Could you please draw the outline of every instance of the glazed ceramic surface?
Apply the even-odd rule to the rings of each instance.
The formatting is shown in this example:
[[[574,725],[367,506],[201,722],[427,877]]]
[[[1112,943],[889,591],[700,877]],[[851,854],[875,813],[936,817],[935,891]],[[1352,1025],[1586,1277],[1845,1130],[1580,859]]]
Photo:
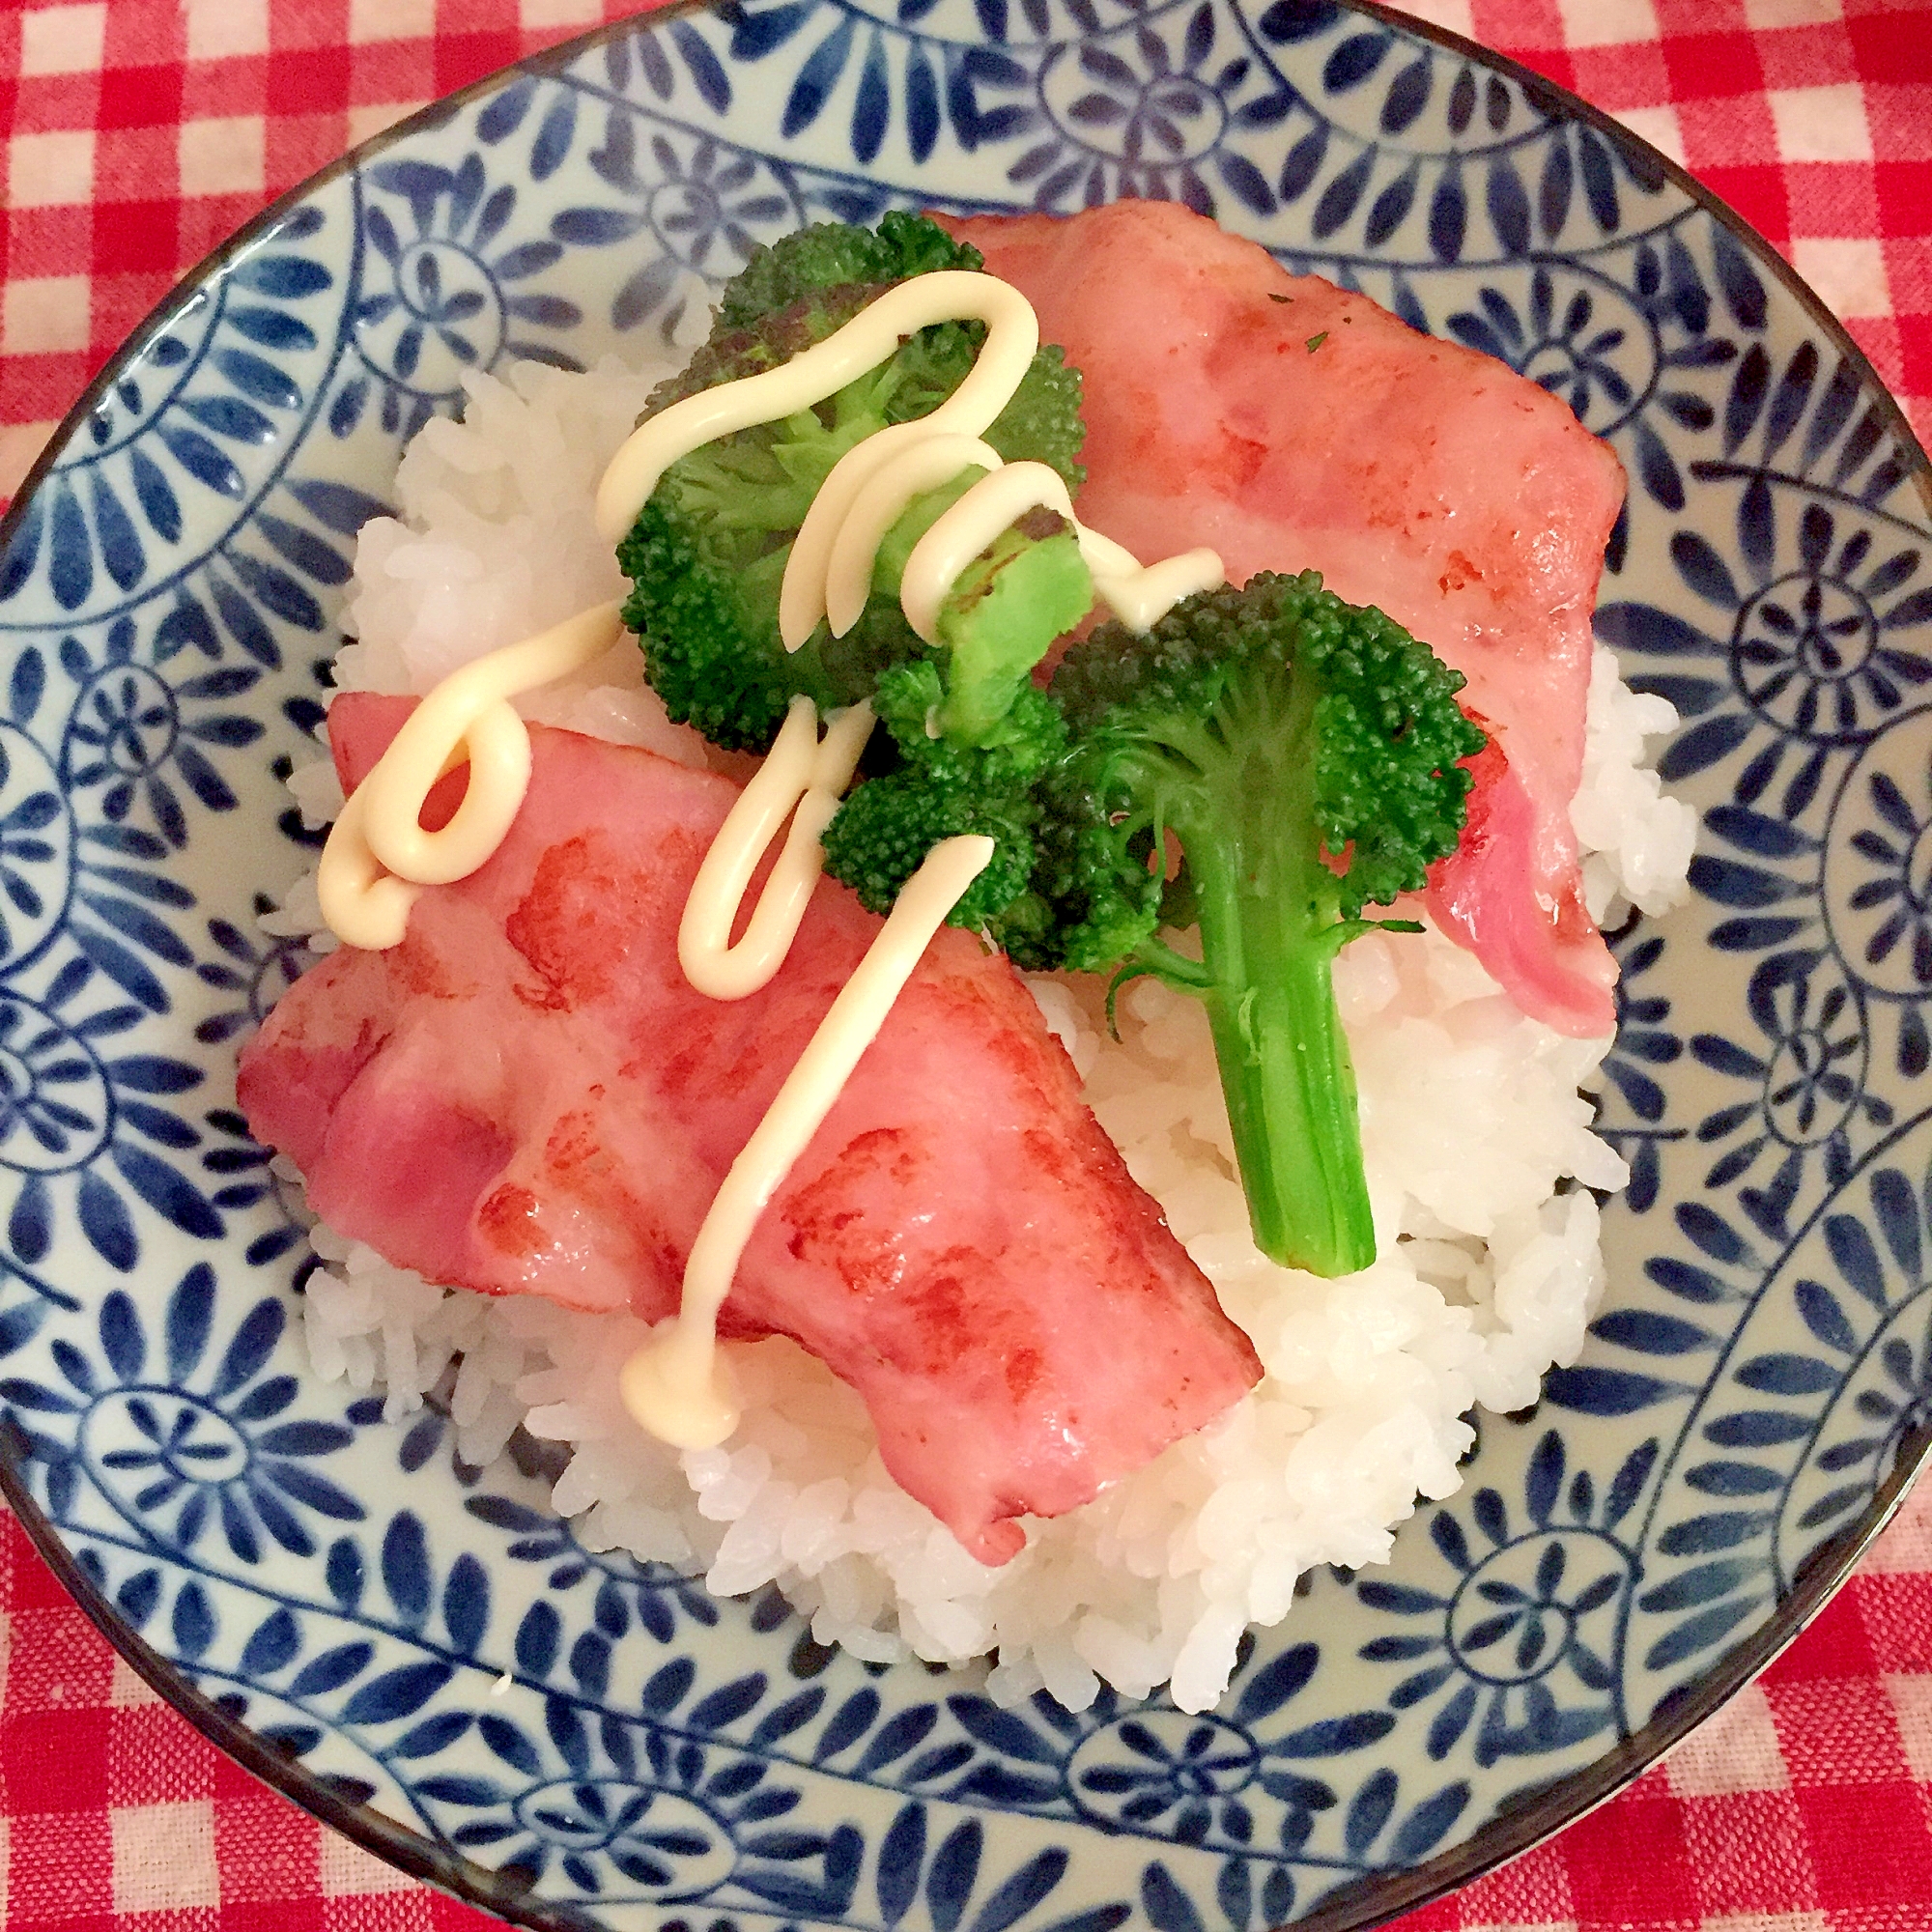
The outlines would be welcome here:
[[[476,89],[286,202],[141,331],[14,514],[0,571],[0,1390],[10,1490],[90,1608],[192,1717],[301,1802],[427,1874],[523,1918],[615,1926],[810,1924],[906,1932],[1242,1932],[1298,1918],[1355,1924],[1517,1850],[1628,1776],[1790,1636],[1882,1519],[1925,1444],[1932,1322],[1932,552],[1923,460],[1846,339],[1754,242],[1631,140],[1553,90],[1366,12],[1233,0],[787,0],[641,22]],[[1634,1176],[1605,1220],[1612,1285],[1586,1353],[1525,1417],[1487,1420],[1462,1493],[1407,1524],[1387,1569],[1317,1577],[1284,1629],[1256,1639],[1221,1709],[994,1707],[972,1675],[874,1669],[818,1648],[777,1598],[717,1603],[690,1581],[582,1548],[545,1509],[541,1459],[467,1468],[434,1407],[402,1424],[308,1374],[295,1318],[306,1244],[232,1103],[235,1050],[301,962],[255,921],[311,854],[279,780],[314,724],[355,528],[384,506],[401,443],[476,370],[529,355],[566,366],[690,327],[753,243],[827,216],[868,221],[893,205],[1064,211],[1123,194],[1173,197],[1546,384],[1617,448],[1632,477],[1597,619],[1634,681],[1682,711],[1662,770],[1704,815],[1690,905],[1620,935],[1622,1029],[1603,1093],[1603,1125]]]

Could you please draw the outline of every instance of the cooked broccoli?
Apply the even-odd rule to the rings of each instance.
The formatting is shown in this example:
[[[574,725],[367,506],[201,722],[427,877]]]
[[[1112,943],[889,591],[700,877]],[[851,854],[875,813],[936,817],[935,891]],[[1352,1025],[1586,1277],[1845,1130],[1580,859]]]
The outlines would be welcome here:
[[[869,699],[881,723],[862,782],[824,833],[828,869],[884,914],[934,844],[962,832],[990,834],[996,857],[952,912],[954,923],[986,931],[1022,965],[1157,976],[1207,1005],[1257,1243],[1274,1259],[1331,1276],[1366,1267],[1376,1255],[1350,1064],[1331,987],[1331,960],[1344,943],[1376,925],[1362,912],[1425,885],[1428,865],[1456,847],[1471,781],[1462,766],[1486,741],[1454,701],[1463,680],[1379,611],[1344,605],[1311,573],[1190,597],[1143,636],[1109,623],[1073,649],[1045,695],[1031,680],[1048,645],[1087,614],[1093,584],[1071,528],[1052,511],[1029,512],[973,561],[944,601],[930,646],[914,634],[897,604],[905,562],[923,533],[982,472],[973,469],[914,501],[881,543],[867,611],[843,639],[822,626],[798,653],[782,650],[777,614],[784,563],[815,492],[843,454],[875,430],[930,413],[965,377],[983,330],[951,322],[910,336],[892,358],[814,409],[719,440],[668,467],[618,551],[636,588],[625,612],[669,711],[725,748],[763,750],[799,694],[826,709]],[[825,338],[895,281],[936,269],[979,269],[982,259],[923,218],[893,213],[876,230],[814,227],[759,253],[724,294],[712,336],[686,371],[654,393],[651,410],[778,364]],[[1079,377],[1045,348],[986,438],[1006,461],[1043,460],[1078,488]],[[1199,927],[1197,960],[1159,936],[1175,923]]]
[[[955,242],[930,219],[895,210],[885,214],[875,229],[845,223],[820,223],[783,238],[774,246],[757,248],[738,275],[722,291],[717,320],[726,329],[756,328],[763,318],[787,307],[809,292],[849,285],[883,284],[941,269],[980,269],[984,258],[968,244]]]
[[[1327,1276],[1352,1272],[1374,1261],[1375,1238],[1363,1169],[1352,1069],[1331,989],[1331,960],[1342,946],[1373,925],[1361,910],[1423,887],[1429,865],[1457,846],[1471,779],[1459,765],[1486,743],[1454,700],[1464,680],[1378,611],[1345,605],[1311,572],[1192,596],[1141,637],[1109,623],[1072,649],[1050,687],[1070,733],[1069,749],[1041,782],[1034,889],[1008,911],[1000,935],[1020,963],[1154,975],[1207,1004],[1256,1242],[1273,1259]],[[1198,925],[1203,958],[1192,960],[1159,939],[1157,927],[1180,918]],[[1166,884],[1168,833],[1179,844],[1180,872]]]
[[[791,544],[818,487],[843,454],[874,430],[930,413],[964,379],[984,333],[980,324],[946,323],[918,332],[892,358],[814,409],[716,440],[670,466],[617,551],[634,586],[625,621],[643,638],[648,675],[671,713],[724,748],[761,750],[770,745],[792,696],[809,695],[825,710],[868,697],[889,666],[929,662],[945,684],[938,727],[961,747],[989,740],[1037,657],[1087,609],[1084,565],[1071,591],[1067,571],[994,548],[949,600],[940,616],[942,648],[925,645],[905,622],[896,598],[905,557],[933,520],[983,472],[974,469],[913,502],[881,546],[872,597],[856,627],[836,640],[824,625],[796,654],[783,651],[778,628],[779,593]],[[724,293],[714,331],[687,370],[655,391],[647,414],[717,384],[775,366],[833,332],[895,281],[935,269],[980,269],[983,258],[923,217],[894,213],[873,231],[826,225],[805,230],[759,253]],[[1041,349],[1012,401],[984,436],[1005,460],[1042,460],[1078,487],[1079,380],[1053,348]],[[990,581],[1013,573],[1037,577],[1039,598],[985,594]]]
[[[1032,832],[1039,812],[1034,786],[1065,748],[1066,732],[1055,704],[1029,684],[1013,697],[996,744],[965,748],[928,730],[928,721],[943,701],[938,671],[928,663],[895,666],[882,674],[872,700],[896,749],[896,767],[867,780],[846,799],[823,835],[827,870],[852,888],[868,910],[885,915],[927,853],[942,839],[965,834],[984,834],[995,838],[995,858],[954,908],[950,922],[976,931],[994,923],[1009,905],[1027,891],[1037,855]]]

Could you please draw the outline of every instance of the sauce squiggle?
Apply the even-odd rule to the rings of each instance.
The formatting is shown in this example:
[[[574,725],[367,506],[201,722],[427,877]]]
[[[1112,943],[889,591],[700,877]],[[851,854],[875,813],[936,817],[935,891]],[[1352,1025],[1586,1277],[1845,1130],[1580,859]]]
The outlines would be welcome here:
[[[809,697],[795,697],[773,746],[708,848],[686,902],[678,933],[679,960],[687,980],[696,990],[720,1001],[743,998],[766,985],[783,964],[823,867],[822,833],[836,813],[874,725],[871,706],[864,703],[834,714],[821,742],[816,708]],[[791,827],[741,940],[728,942],[746,891],[764,853],[788,815]]]
[[[1053,508],[1073,526],[1098,595],[1130,628],[1145,630],[1185,594],[1216,587],[1226,580],[1219,555],[1202,548],[1144,568],[1124,548],[1078,525],[1065,482],[1044,463],[1006,464],[981,438],[1017,391],[1038,348],[1037,316],[1020,291],[991,275],[962,270],[920,274],[890,289],[840,328],[780,367],[722,384],[682,400],[638,426],[605,472],[597,495],[597,527],[612,545],[624,536],[669,466],[714,440],[814,407],[896,353],[905,337],[936,323],[978,320],[988,331],[971,370],[955,391],[929,414],[881,429],[847,451],[820,486],[793,543],[781,582],[778,624],[786,650],[800,649],[823,620],[835,636],[845,636],[865,610],[881,540],[915,498],[973,468],[987,472],[937,520],[915,549],[904,575],[900,601],[911,626],[932,642],[938,609],[964,567],[1016,518],[1037,505]]]
[[[844,454],[815,495],[788,556],[778,613],[784,647],[798,650],[822,622],[843,637],[864,613],[882,540],[915,498],[973,469],[984,472],[921,537],[904,569],[900,598],[909,625],[931,643],[944,599],[971,561],[1029,509],[1050,507],[1072,526],[1098,596],[1131,628],[1146,629],[1179,599],[1225,581],[1219,555],[1200,549],[1144,568],[1124,548],[1078,524],[1065,481],[1044,463],[1006,463],[982,437],[1018,389],[1039,345],[1037,315],[1020,292],[985,273],[940,270],[895,285],[827,339],[780,367],[689,396],[639,427],[607,468],[595,499],[598,530],[613,546],[629,529],[668,467],[709,441],[816,406],[895,354],[907,336],[939,321],[980,321],[987,335],[964,382],[929,415],[880,430]],[[399,943],[421,887],[468,877],[498,848],[522,804],[531,767],[528,735],[507,699],[590,663],[616,639],[619,606],[609,603],[464,668],[441,682],[412,714],[335,823],[318,878],[326,921],[347,943],[378,951]],[[736,1430],[740,1409],[717,1348],[716,1321],[758,1218],[825,1119],[940,927],[995,853],[989,837],[943,839],[924,859],[734,1163],[703,1219],[684,1272],[679,1312],[620,1371],[625,1406],[647,1431],[680,1449],[715,1446]],[[695,988],[718,1000],[744,998],[768,983],[784,962],[823,867],[822,838],[874,725],[868,704],[834,714],[821,740],[816,706],[802,696],[704,857],[679,923],[679,963]],[[439,833],[421,828],[421,807],[438,779],[467,761],[471,775],[461,808]],[[739,942],[729,937],[757,864],[788,819],[784,845]]]
[[[632,1416],[657,1437],[679,1448],[704,1448],[724,1441],[737,1427],[739,1408],[717,1356],[716,1320],[758,1218],[833,1107],[848,1079],[948,915],[994,855],[994,840],[971,834],[939,841],[907,883],[867,954],[838,996],[748,1143],[734,1161],[697,1235],[683,1276],[681,1311],[626,1362],[620,1374],[621,1394]]]
[[[543,633],[481,657],[442,679],[407,719],[376,765],[348,800],[328,837],[318,870],[318,892],[325,921],[343,942],[366,950],[384,951],[402,943],[411,907],[424,886],[452,883],[476,871],[497,850],[514,821],[529,782],[530,752],[527,730],[508,699],[570,674],[607,652],[621,635],[620,605],[611,601],[582,611]],[[442,777],[468,762],[469,781],[456,813],[441,830],[426,832],[419,819],[428,793]]]

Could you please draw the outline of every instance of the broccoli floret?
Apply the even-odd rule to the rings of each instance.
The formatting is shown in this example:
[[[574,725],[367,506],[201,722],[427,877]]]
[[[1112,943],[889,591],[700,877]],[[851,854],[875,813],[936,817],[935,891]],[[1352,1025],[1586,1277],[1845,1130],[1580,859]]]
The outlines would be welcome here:
[[[1487,742],[1454,699],[1464,680],[1378,611],[1345,605],[1311,572],[1192,596],[1141,637],[1109,623],[1070,652],[1050,688],[1070,731],[1070,748],[1042,782],[1033,892],[1008,914],[1022,961],[1155,975],[1207,1004],[1256,1242],[1274,1260],[1330,1276],[1372,1263],[1376,1244],[1363,1169],[1352,1069],[1331,989],[1331,962],[1339,948],[1371,926],[1361,911],[1425,886],[1428,866],[1457,846],[1471,779],[1460,765]],[[1156,934],[1183,897],[1199,927],[1202,960],[1188,960]],[[1180,876],[1164,886],[1169,833],[1180,849]]]
[[[870,600],[856,627],[836,640],[824,624],[796,654],[783,651],[778,628],[778,599],[790,546],[818,487],[843,454],[874,430],[930,413],[964,379],[984,333],[980,325],[947,323],[918,332],[892,358],[816,408],[716,440],[669,467],[618,550],[619,562],[634,582],[625,621],[643,638],[648,675],[672,715],[730,750],[767,748],[793,695],[807,695],[826,709],[869,697],[883,670],[897,663],[932,662],[949,681],[945,728],[963,744],[995,728],[999,707],[967,669],[981,660],[1006,691],[1014,649],[970,648],[982,634],[969,612],[942,613],[951,650],[924,645],[897,609],[898,576],[916,539],[982,472],[972,470],[914,501],[882,545]],[[688,369],[654,394],[647,414],[714,384],[773,367],[829,335],[895,281],[931,269],[979,267],[981,259],[923,217],[892,213],[873,231],[822,227],[804,231],[760,253],[725,292],[716,327]],[[1056,349],[1044,348],[985,439],[1007,461],[1042,460],[1078,487],[1079,381]],[[964,640],[965,683],[953,688],[952,659]],[[1037,658],[1054,634],[1037,635]]]
[[[872,701],[894,743],[893,768],[869,778],[843,803],[823,836],[827,870],[854,889],[867,908],[884,915],[931,847],[946,838],[972,833],[994,838],[995,857],[949,915],[949,923],[998,935],[1009,908],[1026,894],[1037,856],[1031,832],[1038,812],[1034,787],[1065,749],[1066,733],[1057,707],[1031,684],[1030,672],[1049,644],[1084,616],[1092,602],[1091,581],[1070,527],[1052,512],[1037,512],[1004,533],[968,567],[941,607],[937,629],[949,654],[945,679],[932,662],[910,662],[887,668],[877,681]]]
[[[725,286],[719,302],[719,322],[726,328],[755,327],[761,318],[787,307],[808,292],[850,284],[888,283],[937,270],[980,270],[984,258],[973,245],[955,241],[929,219],[900,210],[887,213],[874,229],[844,223],[821,223],[783,237],[776,245],[756,247],[742,271]]]
[[[844,801],[823,835],[827,871],[852,888],[867,909],[884,916],[931,848],[945,838],[984,833],[995,840],[994,859],[950,914],[948,922],[974,930],[995,927],[1008,906],[1026,892],[1037,855],[1032,832],[1039,811],[1033,787],[1066,747],[1066,731],[1055,704],[1029,684],[1013,697],[995,743],[962,747],[930,728],[945,697],[937,669],[928,663],[895,666],[881,676],[872,701],[892,738],[895,767],[867,780]]]

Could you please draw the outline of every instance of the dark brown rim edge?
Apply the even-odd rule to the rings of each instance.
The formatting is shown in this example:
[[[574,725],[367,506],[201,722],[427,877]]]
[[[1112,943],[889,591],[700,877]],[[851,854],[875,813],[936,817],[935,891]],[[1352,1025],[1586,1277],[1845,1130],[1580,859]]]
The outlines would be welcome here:
[[[1751,1637],[1731,1649],[1670,1708],[1589,1765],[1546,1786],[1445,1854],[1406,1871],[1379,1873],[1329,1897],[1281,1932],[1361,1932],[1448,1893],[1529,1850],[1614,1797],[1779,1656],[1815,1618],[1891,1518],[1932,1453],[1932,1423],[1902,1444],[1893,1468],[1860,1520],[1812,1554],[1799,1582]],[[506,1879],[365,1804],[350,1804],[302,1763],[274,1751],[142,1638],[86,1572],[29,1492],[20,1468],[26,1458],[14,1431],[0,1432],[0,1492],[57,1579],[129,1665],[205,1738],[298,1808],[396,1866],[458,1898],[537,1932],[582,1932],[598,1923],[590,1912],[546,1907]],[[26,505],[100,399],[201,286],[270,234],[299,202],[404,140],[440,124],[517,74],[548,74],[609,42],[688,14],[726,10],[734,0],[673,0],[513,62],[427,105],[334,160],[268,204],[239,231],[182,275],[91,382],[55,429],[0,518],[0,554],[4,554]],[[1583,121],[1623,149],[1639,151],[1648,165],[1738,237],[1858,372],[1912,467],[1909,474],[1932,514],[1932,465],[1902,410],[1857,342],[1772,243],[1688,171],[1606,113],[1518,61],[1378,0],[1339,0],[1340,5],[1508,76],[1551,116]]]

